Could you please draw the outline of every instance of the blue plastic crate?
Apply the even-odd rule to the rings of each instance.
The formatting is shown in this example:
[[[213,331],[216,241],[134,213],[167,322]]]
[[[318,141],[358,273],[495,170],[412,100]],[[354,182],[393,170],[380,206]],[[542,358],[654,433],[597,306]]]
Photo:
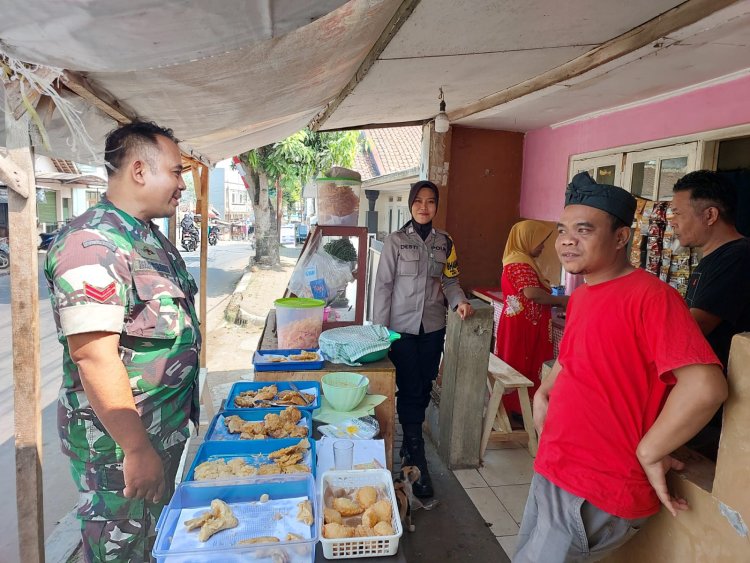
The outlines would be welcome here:
[[[246,381],[238,381],[233,384],[227,399],[223,410],[252,410],[251,408],[235,407],[234,400],[240,393],[251,390],[256,391],[264,387],[275,384],[279,392],[283,391],[292,390],[290,382],[278,381],[280,382],[266,381],[267,382],[260,381],[256,382]],[[321,387],[319,381],[294,381],[294,383],[301,392],[314,393],[316,397],[309,406],[296,406],[301,410],[305,410],[312,411],[320,407]],[[282,406],[277,409],[282,409],[286,407]]]
[[[270,413],[278,414],[282,409],[249,409],[245,409],[225,410],[216,415],[211,422],[204,438],[204,441],[247,441],[240,438],[240,434],[236,433],[230,433],[224,422],[225,417],[232,416],[238,416],[244,420],[251,421],[263,421],[265,416]],[[312,431],[313,425],[311,411],[300,410],[302,417],[297,425],[303,425],[308,428],[308,438],[312,438]],[[279,438],[265,438],[268,440],[279,440]]]
[[[184,481],[193,481],[195,468],[201,463],[219,458],[229,459],[238,457],[253,465],[257,466],[271,461],[266,456],[272,452],[290,446],[298,444],[302,439],[296,438],[283,438],[285,439],[262,440],[216,441],[204,442],[198,449]],[[311,468],[311,474],[314,475],[316,470],[315,441],[308,438],[311,447],[302,462]],[[247,477],[237,477],[236,479],[247,479]]]
[[[319,348],[314,348],[310,349],[294,349],[264,350],[255,352],[253,358],[253,364],[255,371],[295,371],[318,370],[324,368],[324,360]],[[316,361],[286,361],[280,362],[271,360],[270,357],[275,356],[288,356],[294,354],[299,354],[303,351],[313,352],[317,353],[320,359]]]
[[[315,547],[320,526],[314,479],[310,474],[291,474],[259,477],[235,483],[229,486],[215,482],[184,482],[179,485],[169,503],[163,510],[156,527],[158,533],[152,553],[158,563],[245,562],[251,560],[267,561],[270,553],[275,551],[284,555],[283,560],[292,563],[306,563],[315,561]],[[272,517],[277,509],[273,502],[307,497],[313,506],[315,522],[309,529],[309,539],[260,545],[236,546],[237,540],[264,535],[275,535],[283,539],[277,531],[290,523],[280,522]],[[241,524],[236,528],[219,532],[203,543],[196,539],[199,532],[191,532],[186,539],[182,529],[185,516],[180,517],[183,510],[198,509],[209,510],[211,501],[218,498],[229,504]],[[272,502],[257,504],[262,494],[268,494]],[[296,520],[296,508],[283,516]],[[299,522],[293,522],[294,526],[300,527]]]

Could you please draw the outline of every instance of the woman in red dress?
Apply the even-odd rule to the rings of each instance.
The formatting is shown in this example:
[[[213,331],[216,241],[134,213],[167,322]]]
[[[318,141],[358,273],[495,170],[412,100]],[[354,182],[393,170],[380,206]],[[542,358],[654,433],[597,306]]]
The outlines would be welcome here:
[[[555,306],[567,306],[568,296],[551,296],[549,281],[545,279],[535,259],[539,257],[552,231],[548,226],[536,221],[526,220],[514,225],[509,234],[503,257],[503,269],[501,279],[501,288],[503,295],[503,309],[498,325],[495,348],[496,355],[533,382],[534,386],[530,391],[530,399],[540,384],[539,374],[543,362],[553,358],[551,308]],[[503,396],[503,403],[508,413],[521,413],[520,405],[517,393]]]

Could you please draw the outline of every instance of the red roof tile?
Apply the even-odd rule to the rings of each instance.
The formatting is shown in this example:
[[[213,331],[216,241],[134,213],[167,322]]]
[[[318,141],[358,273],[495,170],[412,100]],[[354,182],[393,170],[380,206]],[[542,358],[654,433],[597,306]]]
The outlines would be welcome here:
[[[419,167],[421,159],[421,146],[422,128],[418,126],[409,126],[407,127],[381,128],[365,130],[361,132],[365,139],[364,147],[359,150],[355,160],[354,169],[361,173],[363,181],[369,179]]]

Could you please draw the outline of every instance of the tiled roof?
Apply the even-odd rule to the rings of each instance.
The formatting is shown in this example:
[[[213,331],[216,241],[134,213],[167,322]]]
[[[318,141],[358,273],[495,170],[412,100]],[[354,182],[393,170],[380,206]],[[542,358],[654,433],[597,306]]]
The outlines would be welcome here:
[[[71,160],[52,158],[52,161],[57,170],[61,173],[76,174],[81,174],[76,164]]]
[[[363,181],[369,179],[419,167],[421,159],[421,146],[422,128],[418,126],[370,129],[361,132],[365,139],[364,147],[360,148],[356,157],[354,167],[362,176]]]

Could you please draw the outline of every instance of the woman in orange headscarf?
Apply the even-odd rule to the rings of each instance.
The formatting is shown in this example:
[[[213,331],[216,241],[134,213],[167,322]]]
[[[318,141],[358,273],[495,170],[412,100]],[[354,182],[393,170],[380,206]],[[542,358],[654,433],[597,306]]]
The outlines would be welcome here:
[[[539,373],[543,362],[553,358],[551,322],[551,307],[556,306],[567,306],[568,296],[551,296],[550,285],[543,275],[536,260],[543,251],[545,243],[552,233],[551,227],[537,221],[525,220],[514,225],[509,234],[502,260],[503,266],[501,285],[504,306],[498,325],[495,348],[495,354],[534,383],[534,387],[530,391],[531,396],[540,385]],[[503,404],[508,412],[520,413],[520,406],[517,394],[503,396]]]

